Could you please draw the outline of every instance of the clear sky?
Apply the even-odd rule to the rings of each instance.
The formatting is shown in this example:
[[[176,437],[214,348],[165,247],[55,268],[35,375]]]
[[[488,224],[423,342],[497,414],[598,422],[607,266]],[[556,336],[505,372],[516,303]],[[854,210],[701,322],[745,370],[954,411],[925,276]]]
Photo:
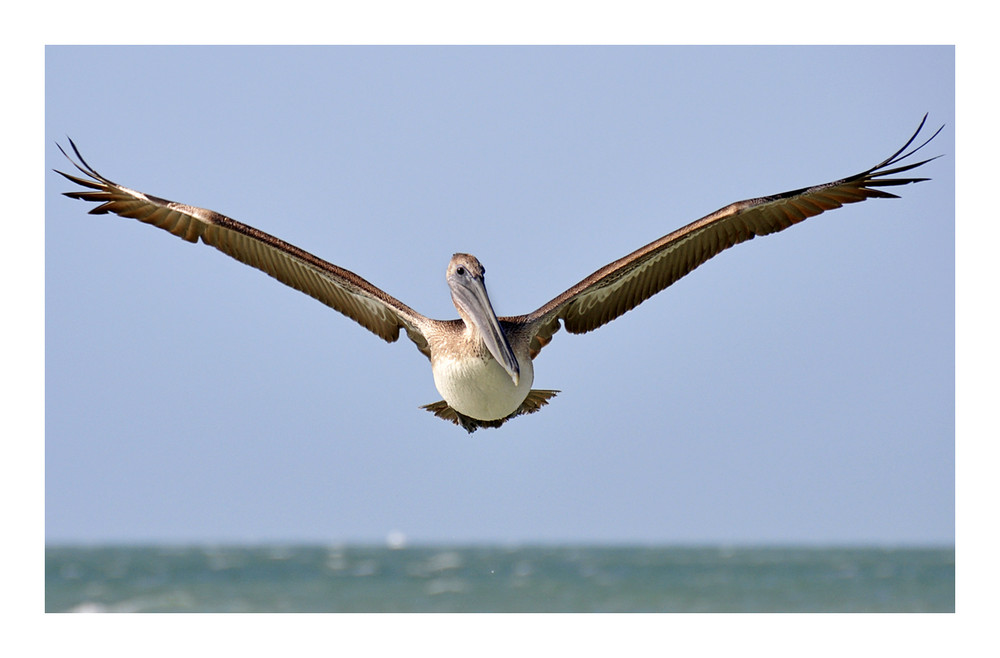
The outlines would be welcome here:
[[[832,180],[866,169],[901,147],[927,111],[930,130],[947,124],[926,154],[946,154],[920,171],[934,180],[900,189],[901,200],[874,200],[821,215],[780,234],[736,246],[610,325],[582,337],[559,332],[535,363],[535,387],[563,391],[544,411],[471,436],[417,407],[438,400],[427,361],[405,337],[391,346],[320,303],[202,245],[194,246],[134,220],[87,215],[88,205],[59,195],[73,187],[51,171],[45,179],[46,535],[48,542],[219,541],[380,542],[396,530],[414,542],[953,543],[955,522],[955,61],[952,47],[572,48],[346,48],[48,47],[46,51],[46,165],[68,170],[54,143],[71,136],[97,171],[131,188],[224,213],[356,272],[429,317],[455,318],[443,273],[453,251],[471,252],[485,264],[492,303],[501,316],[530,312],[604,264],[730,202]]]

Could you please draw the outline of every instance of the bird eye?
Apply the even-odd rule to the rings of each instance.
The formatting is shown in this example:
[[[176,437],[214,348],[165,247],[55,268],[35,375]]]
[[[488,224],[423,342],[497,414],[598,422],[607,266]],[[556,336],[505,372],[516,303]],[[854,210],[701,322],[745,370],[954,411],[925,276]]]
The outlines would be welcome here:
[[[460,266],[456,269],[456,273],[461,276],[465,276],[465,268]]]

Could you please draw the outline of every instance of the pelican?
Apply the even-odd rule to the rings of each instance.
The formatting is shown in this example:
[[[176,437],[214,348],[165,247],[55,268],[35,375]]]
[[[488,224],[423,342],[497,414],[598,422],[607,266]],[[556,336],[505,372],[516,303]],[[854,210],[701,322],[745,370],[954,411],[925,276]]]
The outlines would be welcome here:
[[[533,389],[533,360],[562,325],[571,334],[585,333],[607,324],[665,288],[723,250],[753,238],[777,232],[823,212],[872,198],[899,198],[882,188],[921,182],[928,178],[893,177],[936,159],[901,164],[935,138],[944,126],[907,153],[928,120],[926,114],[912,136],[900,149],[875,166],[847,178],[774,195],[735,202],[666,235],[601,268],[533,312],[521,316],[497,317],[487,293],[484,267],[473,254],[455,253],[448,264],[446,278],[459,319],[437,320],[426,317],[354,273],[337,266],[266,233],[211,210],[178,203],[124,187],[99,174],[82,156],[72,140],[68,140],[76,160],[57,144],[62,153],[84,177],[56,172],[87,190],[63,193],[70,198],[99,203],[89,214],[112,213],[156,226],[195,244],[198,240],[311,296],[352,319],[387,342],[396,342],[402,330],[430,362],[435,385],[444,399],[421,407],[471,432],[481,427],[499,427],[516,416],[537,412],[560,391]]]

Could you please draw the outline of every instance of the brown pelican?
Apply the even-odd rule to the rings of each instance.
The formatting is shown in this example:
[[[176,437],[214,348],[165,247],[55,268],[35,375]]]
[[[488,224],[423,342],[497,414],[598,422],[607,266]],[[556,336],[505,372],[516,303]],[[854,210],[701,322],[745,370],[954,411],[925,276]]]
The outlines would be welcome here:
[[[531,313],[512,317],[496,317],[485,286],[485,268],[473,255],[458,253],[452,257],[445,275],[460,319],[444,321],[429,319],[359,276],[270,235],[210,210],[181,204],[126,188],[102,176],[86,162],[71,139],[69,143],[79,162],[60,150],[86,178],[57,172],[89,190],[64,193],[68,197],[99,203],[90,214],[113,213],[154,225],[190,242],[203,242],[311,296],[361,324],[387,342],[394,342],[402,329],[430,361],[435,385],[444,399],[422,407],[472,432],[481,427],[498,427],[511,418],[540,410],[558,391],[533,389],[533,360],[562,324],[569,333],[585,333],[608,323],[660,291],[723,250],[758,236],[780,231],[807,218],[844,205],[872,198],[898,198],[881,188],[908,184],[929,179],[892,176],[918,167],[931,160],[899,164],[929,143],[942,129],[908,152],[927,120],[926,114],[914,134],[899,150],[875,166],[847,178],[778,194],[733,203],[606,265]]]

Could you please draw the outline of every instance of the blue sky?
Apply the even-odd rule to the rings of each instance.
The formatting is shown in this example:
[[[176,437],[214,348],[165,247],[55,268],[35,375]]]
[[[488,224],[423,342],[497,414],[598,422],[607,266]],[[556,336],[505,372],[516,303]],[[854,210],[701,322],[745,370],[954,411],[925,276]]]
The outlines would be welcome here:
[[[494,308],[503,316],[529,312],[609,261],[730,202],[839,178],[874,165],[904,143],[926,111],[932,128],[947,125],[927,152],[947,155],[922,170],[934,180],[901,189],[902,200],[865,202],[729,250],[614,323],[582,337],[560,332],[535,363],[535,387],[563,390],[543,412],[471,436],[417,408],[438,398],[426,359],[405,339],[389,346],[336,312],[215,251],[126,219],[86,216],[87,205],[59,196],[71,186],[52,172],[46,177],[46,536],[48,541],[381,541],[394,530],[416,542],[953,543],[955,516],[955,98],[954,51],[951,47],[654,48],[334,48],[50,47],[46,49],[46,165],[66,169],[54,142],[71,135],[93,167],[126,186],[227,214],[356,272],[429,317],[454,318],[443,272],[453,251],[471,251],[484,263]]]

